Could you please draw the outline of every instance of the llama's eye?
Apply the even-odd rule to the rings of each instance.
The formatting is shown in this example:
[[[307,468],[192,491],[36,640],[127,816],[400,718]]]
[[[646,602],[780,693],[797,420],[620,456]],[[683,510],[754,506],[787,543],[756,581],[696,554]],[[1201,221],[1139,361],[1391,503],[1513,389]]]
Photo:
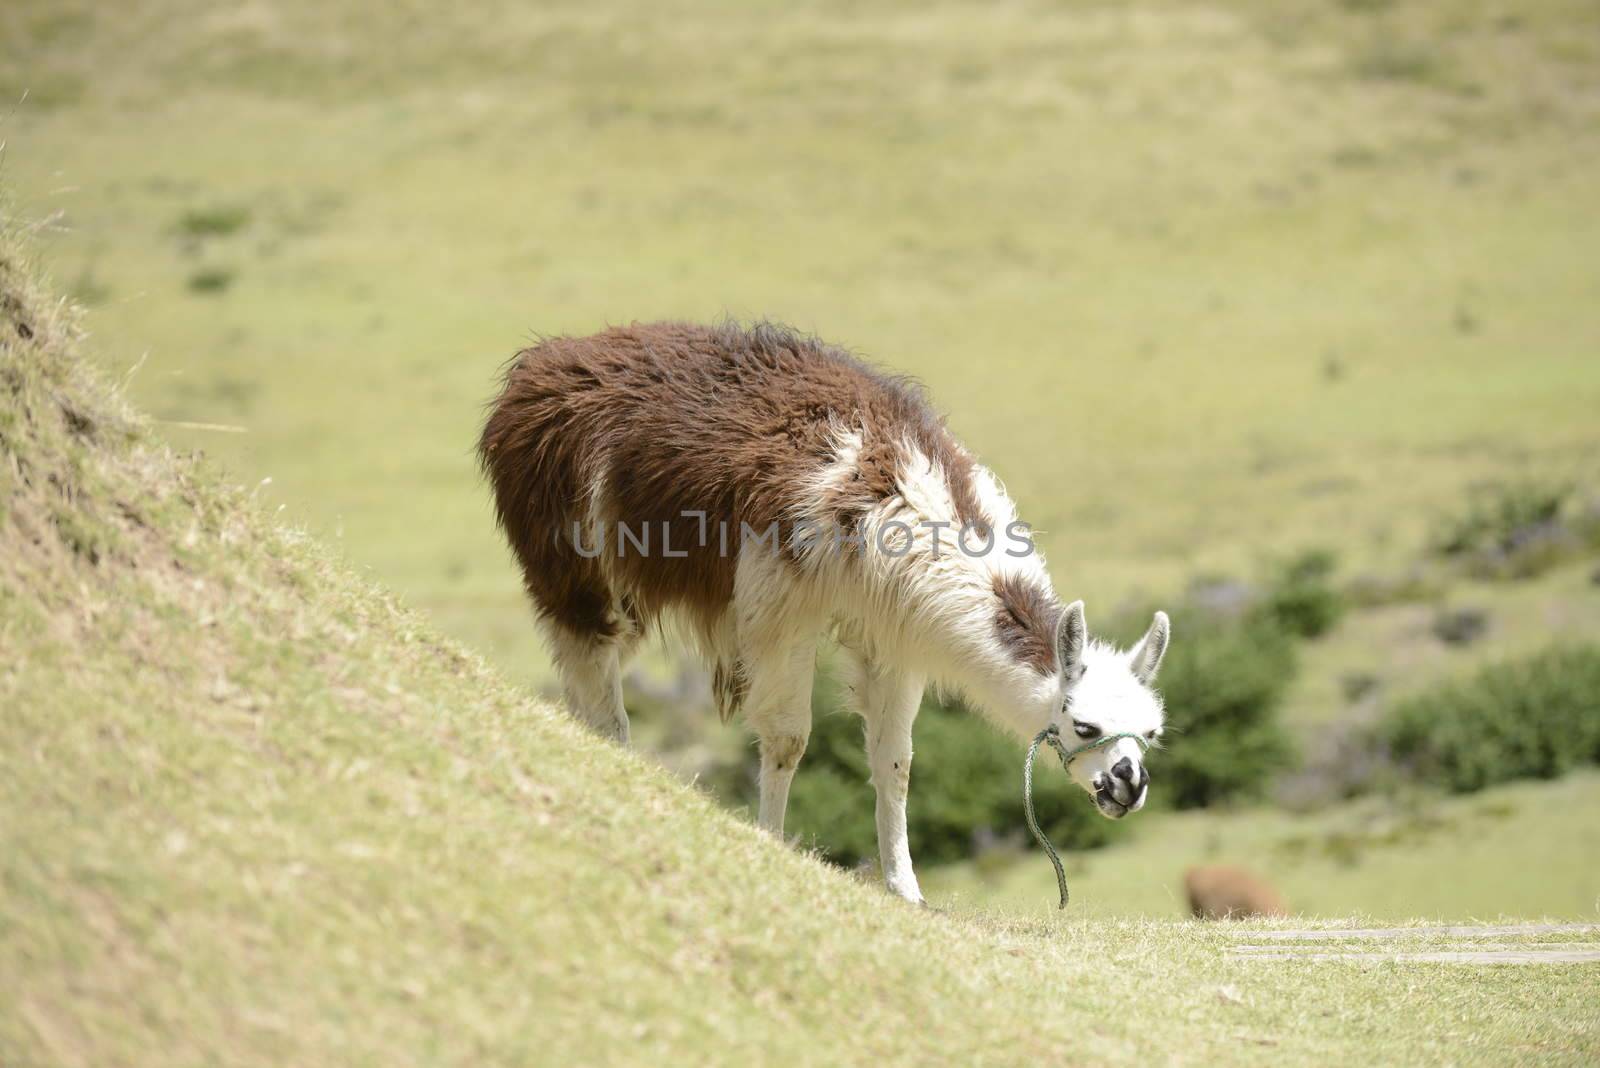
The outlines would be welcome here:
[[[1157,731],[1153,730],[1146,732],[1145,737],[1147,740],[1154,741],[1157,736]]]
[[[1081,723],[1075,721],[1073,726],[1075,734],[1079,737],[1086,740],[1095,738],[1101,735],[1101,729],[1091,724]]]

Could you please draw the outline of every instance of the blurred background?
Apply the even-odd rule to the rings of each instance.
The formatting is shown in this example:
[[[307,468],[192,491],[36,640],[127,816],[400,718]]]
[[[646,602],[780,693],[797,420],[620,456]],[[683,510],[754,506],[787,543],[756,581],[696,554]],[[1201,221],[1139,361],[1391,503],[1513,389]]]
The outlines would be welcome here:
[[[1180,874],[1195,862],[1247,866],[1307,915],[1595,917],[1600,905],[1600,207],[1600,9],[1586,0],[1230,0],[1214,3],[575,4],[9,0],[0,10],[1,179],[39,228],[54,277],[90,309],[91,349],[173,441],[204,454],[533,689],[552,682],[470,452],[501,363],[537,337],[664,317],[781,319],[925,381],[957,433],[1000,475],[1039,534],[1059,592],[1088,600],[1091,627],[1127,641],[1160,605],[1177,629],[1163,679],[1173,731],[1153,763],[1155,808],[1121,825],[1100,819],[1059,774],[1042,775],[1041,811],[1069,856],[1076,900],[1091,914],[1181,913]],[[928,701],[917,729],[911,836],[931,897],[1033,911],[1054,907],[1054,878],[1021,829],[1021,749],[957,707]],[[668,765],[736,807],[752,798],[754,753],[741,725],[718,726],[700,671],[669,647],[651,650],[629,679],[636,735]],[[842,865],[872,864],[872,806],[856,722],[840,713],[824,667],[814,739],[795,786],[790,829]]]

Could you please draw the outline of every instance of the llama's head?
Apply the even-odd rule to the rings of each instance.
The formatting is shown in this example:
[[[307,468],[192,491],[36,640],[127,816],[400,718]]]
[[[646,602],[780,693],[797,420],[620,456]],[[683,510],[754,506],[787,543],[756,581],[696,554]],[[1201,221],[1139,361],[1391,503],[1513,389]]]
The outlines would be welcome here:
[[[1057,720],[1062,741],[1068,752],[1099,739],[1112,738],[1098,747],[1086,749],[1071,757],[1067,767],[1073,779],[1095,799],[1096,806],[1105,817],[1116,819],[1143,808],[1151,780],[1144,761],[1145,744],[1154,744],[1163,732],[1164,714],[1161,697],[1151,688],[1169,642],[1170,626],[1167,614],[1157,611],[1145,636],[1126,652],[1088,637],[1082,601],[1076,601],[1062,613],[1056,635],[1057,662],[1060,666],[1061,710]]]

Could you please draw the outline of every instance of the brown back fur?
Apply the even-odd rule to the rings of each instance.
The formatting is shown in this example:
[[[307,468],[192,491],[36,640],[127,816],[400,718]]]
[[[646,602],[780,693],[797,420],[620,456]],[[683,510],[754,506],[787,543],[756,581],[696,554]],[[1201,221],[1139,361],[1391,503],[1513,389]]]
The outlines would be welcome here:
[[[986,522],[972,484],[972,463],[912,382],[875,371],[836,347],[772,324],[712,327],[666,322],[613,328],[590,337],[549,339],[519,353],[510,366],[479,443],[480,462],[492,483],[498,518],[521,565],[527,590],[543,617],[581,633],[610,637],[628,626],[643,627],[665,609],[680,608],[703,627],[711,628],[731,599],[741,523],[760,533],[778,521],[785,535],[796,518],[806,480],[832,459],[834,430],[842,426],[863,436],[856,477],[831,495],[828,515],[804,517],[850,526],[853,519],[893,493],[903,442],[909,441],[945,469],[958,513],[965,521]],[[649,524],[650,553],[618,556],[614,540],[606,542],[606,564],[580,555],[572,543],[573,522],[587,520],[595,481],[602,480],[599,515],[613,540],[616,523]],[[667,560],[660,550],[663,523],[673,551],[689,555]],[[700,546],[701,522],[684,511],[705,511],[710,537]],[[727,524],[731,550],[720,552],[717,524]]]

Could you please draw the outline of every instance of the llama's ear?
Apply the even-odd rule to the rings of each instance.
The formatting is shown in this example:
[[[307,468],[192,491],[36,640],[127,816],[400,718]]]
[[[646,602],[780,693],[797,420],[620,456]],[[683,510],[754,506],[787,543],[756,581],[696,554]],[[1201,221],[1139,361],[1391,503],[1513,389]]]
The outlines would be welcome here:
[[[1056,635],[1056,648],[1058,664],[1063,672],[1081,661],[1087,638],[1087,632],[1083,602],[1078,600],[1069,605],[1063,612],[1058,623]]]
[[[1170,625],[1168,616],[1163,611],[1156,611],[1149,630],[1130,654],[1130,669],[1138,680],[1147,685],[1153,681],[1159,668],[1169,643]]]

